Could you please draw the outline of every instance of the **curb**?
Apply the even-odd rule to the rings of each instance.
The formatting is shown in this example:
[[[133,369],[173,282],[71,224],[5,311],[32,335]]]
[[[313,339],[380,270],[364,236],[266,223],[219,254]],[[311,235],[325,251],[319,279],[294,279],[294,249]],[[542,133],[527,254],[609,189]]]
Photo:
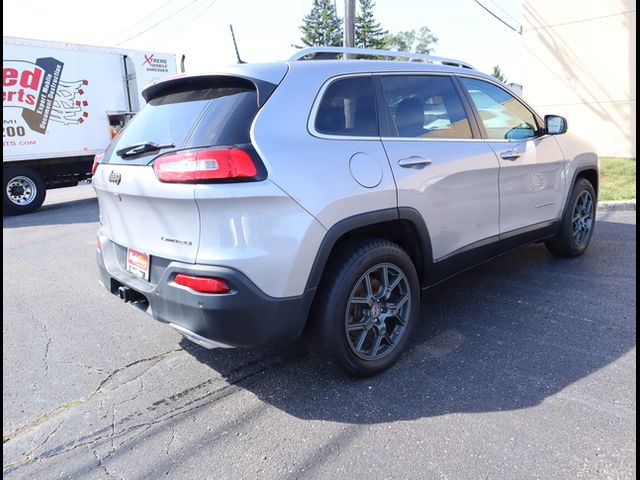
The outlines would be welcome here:
[[[632,200],[612,201],[608,201],[598,202],[597,212],[626,211],[636,211],[636,199]]]

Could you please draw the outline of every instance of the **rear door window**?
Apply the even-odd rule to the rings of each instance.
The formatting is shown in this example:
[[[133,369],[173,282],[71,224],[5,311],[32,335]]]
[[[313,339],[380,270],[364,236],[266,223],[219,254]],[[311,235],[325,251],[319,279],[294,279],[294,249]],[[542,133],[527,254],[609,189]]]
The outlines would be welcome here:
[[[115,152],[124,147],[146,142],[153,142],[159,144],[174,144],[176,149],[204,146],[221,145],[234,145],[250,143],[249,128],[258,109],[256,90],[245,86],[226,86],[213,88],[172,92],[152,99],[126,126],[115,141],[110,146],[105,155],[106,163],[147,164],[151,158],[161,152],[155,151],[145,155],[124,159],[120,158]]]
[[[385,99],[393,120],[393,125],[398,137],[409,138],[438,139],[467,139],[472,138],[472,132],[464,107],[451,78],[447,76],[407,75],[385,75],[381,77]]]
[[[362,77],[352,77],[336,80],[326,89],[317,110],[314,125],[315,131],[321,134],[343,136],[378,136],[378,124],[371,76]]]

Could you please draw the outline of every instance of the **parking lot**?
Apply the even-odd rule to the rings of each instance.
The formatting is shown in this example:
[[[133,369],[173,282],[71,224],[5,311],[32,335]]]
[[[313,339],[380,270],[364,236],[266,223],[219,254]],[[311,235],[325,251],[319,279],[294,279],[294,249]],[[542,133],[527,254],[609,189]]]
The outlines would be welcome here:
[[[376,377],[359,381],[330,371],[306,354],[300,343],[261,349],[206,350],[183,340],[176,332],[109,295],[98,283],[94,255],[99,210],[90,185],[49,192],[44,208],[31,215],[3,218],[3,471],[6,478],[108,478],[139,479],[176,478],[356,478],[415,479],[635,478],[636,429],[636,253],[635,212],[601,213],[591,248],[583,257],[567,261],[550,256],[542,244],[524,248],[467,272],[424,293],[421,324],[407,352],[392,369]]]

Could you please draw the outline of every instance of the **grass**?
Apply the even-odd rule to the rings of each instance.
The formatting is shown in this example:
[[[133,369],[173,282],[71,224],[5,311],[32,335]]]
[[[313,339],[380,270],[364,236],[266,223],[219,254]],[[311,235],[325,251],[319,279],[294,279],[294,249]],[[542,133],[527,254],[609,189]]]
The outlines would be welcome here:
[[[627,200],[636,198],[636,158],[620,158],[600,157],[600,175],[601,173],[600,185],[599,200]]]

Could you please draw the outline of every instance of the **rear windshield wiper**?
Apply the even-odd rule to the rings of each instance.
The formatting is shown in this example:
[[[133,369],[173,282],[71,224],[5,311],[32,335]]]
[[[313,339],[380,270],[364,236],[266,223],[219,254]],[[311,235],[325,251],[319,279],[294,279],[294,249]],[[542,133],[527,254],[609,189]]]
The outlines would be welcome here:
[[[122,158],[128,158],[147,153],[163,149],[176,147],[173,143],[158,144],[154,142],[144,142],[125,147],[116,151],[116,154]]]

